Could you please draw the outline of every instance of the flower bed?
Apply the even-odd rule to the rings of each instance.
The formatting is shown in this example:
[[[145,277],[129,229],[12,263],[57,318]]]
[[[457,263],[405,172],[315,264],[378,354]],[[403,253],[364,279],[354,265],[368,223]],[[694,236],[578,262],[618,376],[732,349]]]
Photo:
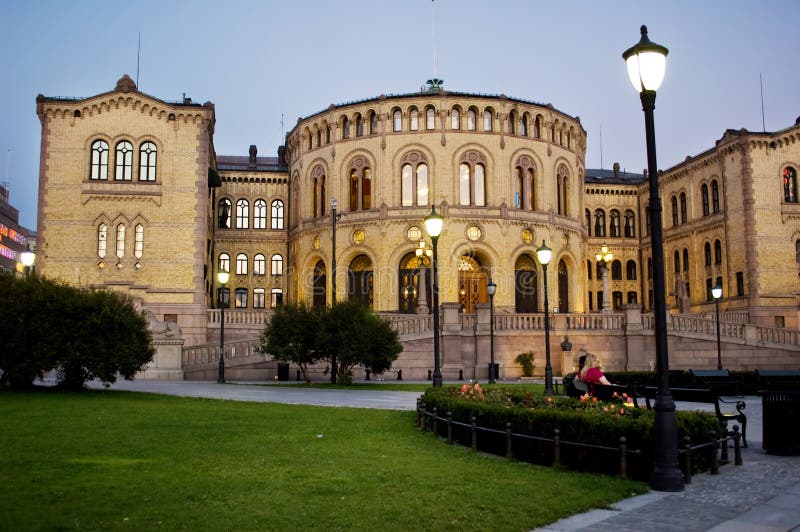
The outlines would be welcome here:
[[[512,439],[512,454],[516,459],[549,466],[554,462],[553,437],[557,428],[560,442],[559,464],[576,469],[616,475],[620,471],[616,451],[623,436],[628,450],[628,476],[640,480],[647,479],[652,469],[653,457],[653,411],[635,408],[626,397],[620,396],[611,402],[604,402],[585,396],[579,400],[560,396],[548,397],[509,387],[483,388],[478,384],[430,389],[423,395],[424,408],[431,413],[435,407],[439,416],[450,417],[457,423],[450,426],[454,442],[471,446],[473,416],[477,426],[486,428],[477,439],[477,450],[507,455],[507,430],[521,436]],[[676,412],[679,442],[688,435],[693,445],[707,443],[720,436],[722,432],[715,416],[698,412]],[[711,461],[711,452],[699,452],[692,455],[692,473],[708,469]],[[447,423],[437,423],[438,436],[447,436]]]

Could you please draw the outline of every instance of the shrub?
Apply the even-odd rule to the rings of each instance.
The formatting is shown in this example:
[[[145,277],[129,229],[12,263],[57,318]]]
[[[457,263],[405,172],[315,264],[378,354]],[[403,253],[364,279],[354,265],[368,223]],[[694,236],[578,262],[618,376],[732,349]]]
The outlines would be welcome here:
[[[523,375],[525,377],[532,377],[533,375],[535,365],[534,362],[535,356],[533,352],[529,351],[517,355],[514,361],[521,366]]]

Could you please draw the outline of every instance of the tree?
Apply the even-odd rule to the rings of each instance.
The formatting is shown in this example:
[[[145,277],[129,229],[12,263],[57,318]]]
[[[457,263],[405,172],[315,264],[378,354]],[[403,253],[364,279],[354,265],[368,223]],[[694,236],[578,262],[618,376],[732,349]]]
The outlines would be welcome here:
[[[317,349],[317,342],[319,334],[321,312],[302,303],[298,305],[282,305],[276,308],[268,325],[260,337],[259,351],[264,354],[269,354],[279,361],[294,363],[298,366],[306,382],[310,382],[308,367],[320,361],[320,355]]]

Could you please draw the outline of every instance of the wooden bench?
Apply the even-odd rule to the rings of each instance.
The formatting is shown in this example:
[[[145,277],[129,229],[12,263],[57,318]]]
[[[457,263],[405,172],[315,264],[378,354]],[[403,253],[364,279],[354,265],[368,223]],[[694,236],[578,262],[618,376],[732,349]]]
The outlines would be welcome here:
[[[599,384],[594,384],[589,386],[591,396],[599,398],[597,400],[607,401],[622,400],[623,394],[625,394],[632,399],[635,407],[639,407],[637,394],[634,385],[621,385],[611,384],[607,385]],[[616,399],[614,396],[615,392],[617,395]]]
[[[800,390],[800,370],[756,370],[755,372],[758,379],[758,390]]]
[[[747,447],[746,435],[747,419],[744,411],[746,407],[745,402],[741,400],[726,400],[721,398],[717,392],[710,388],[669,388],[674,401],[694,402],[714,404],[715,413],[720,423],[726,426],[729,421],[737,421],[741,426],[741,430],[743,446]],[[638,388],[638,394],[645,398],[647,408],[652,409],[652,403],[650,402],[655,400],[658,388],[653,386],[647,386]],[[736,412],[722,412],[722,405],[735,405]]]
[[[688,370],[693,379],[696,386],[700,388],[710,388],[716,392],[723,395],[739,395],[739,385],[738,381],[734,379],[729,370],[725,369],[721,370]]]

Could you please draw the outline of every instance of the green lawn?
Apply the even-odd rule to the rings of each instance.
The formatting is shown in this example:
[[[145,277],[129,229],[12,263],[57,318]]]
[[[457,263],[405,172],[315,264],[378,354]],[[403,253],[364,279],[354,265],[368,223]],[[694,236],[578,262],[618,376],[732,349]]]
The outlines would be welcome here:
[[[414,428],[415,413],[408,412],[266,404],[173,397],[111,391],[71,393],[42,391],[27,393],[0,392],[0,530],[485,530],[526,530],[646,490],[643,484],[522,464],[448,445]]]

